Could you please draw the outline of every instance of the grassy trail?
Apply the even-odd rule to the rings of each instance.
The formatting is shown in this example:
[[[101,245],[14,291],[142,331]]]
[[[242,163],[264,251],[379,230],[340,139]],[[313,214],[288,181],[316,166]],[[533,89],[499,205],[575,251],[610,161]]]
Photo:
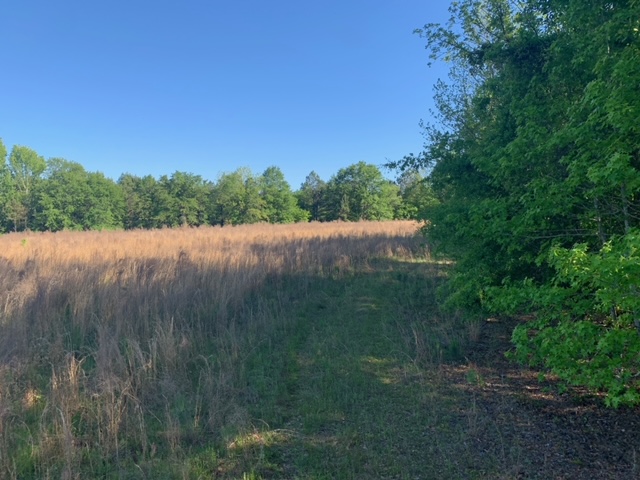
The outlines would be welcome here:
[[[604,411],[597,400],[576,392],[560,393],[554,381],[539,382],[538,372],[508,362],[504,356],[513,326],[507,322],[468,322],[463,318],[446,316],[437,307],[435,290],[447,267],[425,262],[384,260],[373,261],[371,268],[338,278],[312,280],[306,298],[283,311],[282,327],[256,346],[246,364],[246,385],[249,392],[247,433],[235,438],[220,458],[219,478],[284,479],[548,479],[637,478],[636,450],[637,434],[610,427],[616,424],[638,424],[636,413]]]
[[[436,264],[380,260],[367,272],[336,279],[314,280],[312,294],[288,313],[287,326],[255,350],[247,365],[247,384],[254,397],[249,409],[252,428],[229,447],[221,478],[347,479],[615,479],[638,478],[638,436],[630,426],[638,424],[637,409],[620,412],[603,409],[598,399],[577,391],[564,392],[552,381],[540,382],[537,372],[509,363],[504,357],[513,324],[496,322],[479,325],[456,318],[445,318],[438,312],[434,295],[441,269]]]
[[[433,264],[385,261],[369,271],[337,280],[319,280],[310,298],[291,312],[286,332],[280,332],[254,352],[248,367],[247,382],[255,402],[249,410],[256,429],[233,445],[231,456],[256,478],[442,478],[442,470],[435,471],[438,444],[428,440],[434,429],[448,418],[447,410],[452,401],[441,393],[436,374],[419,367],[416,337],[409,327],[411,316],[419,308],[426,308],[431,292],[425,292],[424,288],[433,288]]]

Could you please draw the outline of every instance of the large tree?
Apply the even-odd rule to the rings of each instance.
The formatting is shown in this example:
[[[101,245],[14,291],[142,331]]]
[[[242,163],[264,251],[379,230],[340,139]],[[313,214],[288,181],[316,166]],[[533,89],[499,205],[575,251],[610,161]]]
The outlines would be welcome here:
[[[243,222],[241,220],[245,194],[243,174],[239,171],[231,173],[226,173],[221,175],[213,187],[210,194],[210,210],[209,217],[212,223],[217,225],[238,224]]]
[[[124,199],[124,217],[123,222],[126,229],[144,228],[145,229],[157,228],[161,226],[158,221],[158,210],[164,207],[159,200],[157,193],[159,188],[156,179],[150,175],[139,177],[128,173],[120,176],[118,183],[123,193]]]
[[[37,186],[36,203],[35,228],[42,230],[56,231],[64,229],[80,230],[97,229],[111,229],[123,227],[124,204],[122,191],[112,180],[107,178],[101,173],[86,172],[83,166],[77,163],[58,158],[54,158],[47,161],[47,166],[42,179]]]
[[[264,199],[261,195],[259,179],[247,168],[240,168],[233,172],[222,174],[211,190],[210,197],[210,214],[211,223],[220,225],[235,224],[249,224],[268,220]]]
[[[400,195],[402,200],[398,206],[396,214],[396,218],[405,218],[425,221],[430,217],[430,209],[439,203],[434,193],[429,179],[424,177],[419,170],[407,169],[398,177],[396,183],[399,187]]]
[[[425,151],[418,157],[410,156],[395,164],[403,168],[431,167],[430,180],[440,204],[430,210],[429,234],[442,252],[456,259],[456,273],[450,286],[450,303],[506,314],[536,312],[536,321],[515,331],[519,358],[545,364],[568,381],[608,390],[610,404],[639,402],[637,354],[640,342],[633,322],[640,326],[639,265],[640,173],[639,134],[640,98],[635,87],[640,81],[640,3],[617,0],[593,0],[588,8],[579,0],[464,0],[453,4],[451,22],[446,26],[430,24],[420,30],[433,60],[446,59],[452,65],[450,83],[440,82],[436,88],[437,119],[427,127]]]
[[[49,159],[44,175],[44,179],[40,184],[38,191],[37,228],[43,230],[56,231],[66,229],[82,229],[84,225],[85,205],[90,194],[87,173],[82,165],[59,158]]]
[[[170,203],[172,209],[170,213],[170,222],[172,226],[178,225],[187,226],[198,226],[207,223],[208,198],[210,187],[209,182],[205,181],[201,176],[183,172],[176,171],[170,178],[163,176],[160,180],[160,185],[169,195],[173,199]]]
[[[328,220],[346,220],[350,221],[367,220],[389,220],[394,218],[394,212],[399,202],[398,187],[384,177],[377,166],[360,162],[338,171],[330,180],[327,185],[328,215]]]
[[[312,171],[301,185],[300,189],[296,193],[299,206],[310,214],[310,219],[314,221],[321,221],[326,220],[327,211],[326,210],[326,196],[327,188],[326,184],[315,171]]]
[[[125,206],[123,190],[111,178],[107,178],[102,172],[87,172],[87,184],[90,193],[86,199],[84,221],[83,227],[86,229],[120,229],[124,227]]]
[[[285,179],[283,172],[277,166],[271,166],[266,169],[259,179],[260,194],[264,202],[266,217],[267,221],[271,223],[291,223],[308,220],[309,213],[300,208],[288,182]]]
[[[30,148],[23,146],[16,145],[12,148],[6,168],[8,176],[7,180],[9,185],[4,207],[9,221],[13,230],[22,230],[34,228],[35,196],[35,189],[46,167],[45,159]]]

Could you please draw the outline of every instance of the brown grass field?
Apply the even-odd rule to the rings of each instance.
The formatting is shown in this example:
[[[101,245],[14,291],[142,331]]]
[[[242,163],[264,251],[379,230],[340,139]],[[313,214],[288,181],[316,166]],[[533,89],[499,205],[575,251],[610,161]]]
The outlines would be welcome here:
[[[451,263],[432,259],[414,222],[360,222],[113,232],[16,233],[0,236],[0,480],[9,479],[438,479],[640,479],[640,418],[638,409],[605,410],[598,395],[558,383],[557,379],[506,361],[511,331],[520,320],[471,318],[441,309],[437,289],[446,279]]]
[[[273,328],[274,316],[292,297],[303,297],[314,276],[341,276],[374,257],[411,256],[416,251],[415,222],[267,225],[147,231],[109,232],[14,233],[0,237],[0,478],[78,478],[109,471],[111,462],[138,462],[175,454],[184,446],[218,439],[223,431],[242,421],[237,397],[242,394],[238,385],[242,357],[257,342],[264,328]],[[261,289],[287,280],[286,288],[271,289],[272,295],[260,296]]]

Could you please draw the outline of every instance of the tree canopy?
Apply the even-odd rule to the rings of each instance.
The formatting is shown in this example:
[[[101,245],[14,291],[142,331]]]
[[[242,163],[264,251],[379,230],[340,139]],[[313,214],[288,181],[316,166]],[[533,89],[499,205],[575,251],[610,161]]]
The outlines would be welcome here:
[[[22,146],[14,146],[9,154],[0,138],[0,232],[31,230],[43,231],[107,229],[147,229],[171,227],[211,225],[236,225],[260,222],[281,223],[340,220],[384,220],[398,218],[418,218],[420,209],[415,206],[422,202],[415,196],[401,196],[399,185],[384,178],[378,167],[361,162],[342,169],[326,183],[313,170],[297,192],[293,192],[280,167],[270,166],[259,176],[246,167],[221,174],[215,183],[192,173],[178,171],[158,178],[148,175],[142,177],[124,172],[116,182],[97,172],[89,172],[79,163],[60,158],[45,159],[32,149]],[[405,201],[413,206],[403,206]]]
[[[567,381],[607,391],[609,404],[640,403],[640,294],[640,149],[638,119],[640,115],[640,2],[595,0],[587,6],[580,0],[465,0],[451,4],[451,21],[446,25],[429,24],[416,32],[424,39],[432,61],[446,60],[451,67],[449,80],[439,82],[435,87],[436,115],[425,127],[425,150],[418,156],[410,155],[391,165],[406,170],[422,167],[430,171],[429,183],[439,204],[429,207],[428,234],[441,253],[456,259],[456,272],[448,287],[448,304],[476,311],[507,315],[535,313],[535,320],[519,327],[514,334],[517,359],[544,365]]]
[[[352,221],[365,220],[389,220],[394,218],[395,210],[399,203],[399,190],[397,186],[383,177],[379,169],[374,165],[358,162],[358,163],[339,170],[328,182],[327,189],[328,219]]]

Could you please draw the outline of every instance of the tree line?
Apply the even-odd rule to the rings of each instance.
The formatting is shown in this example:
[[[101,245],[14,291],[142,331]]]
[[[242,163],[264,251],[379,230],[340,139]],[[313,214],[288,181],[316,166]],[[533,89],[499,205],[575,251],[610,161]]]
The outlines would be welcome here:
[[[442,292],[451,306],[482,314],[534,318],[519,325],[512,336],[516,349],[512,356],[522,361],[547,367],[569,384],[583,385],[606,392],[608,405],[640,404],[640,2],[621,0],[463,0],[452,4],[449,24],[429,24],[416,32],[424,39],[432,61],[446,60],[450,66],[449,78],[435,85],[436,115],[425,127],[425,150],[419,155],[410,155],[390,165],[406,170],[426,167],[438,204],[430,208],[427,232],[438,251],[456,260],[455,275]]]
[[[150,175],[142,177],[126,173],[115,181],[98,172],[87,172],[81,164],[59,158],[45,159],[31,148],[15,145],[9,153],[0,139],[0,232],[108,229],[148,229],[168,227],[212,225],[235,225],[261,222],[286,223],[309,221],[329,221],[388,220],[402,218],[424,218],[425,198],[429,198],[430,187],[426,179],[416,172],[407,172],[393,182],[385,178],[377,166],[360,162],[340,170],[325,183],[313,170],[297,191],[293,191],[280,168],[273,165],[257,176],[246,167],[222,174],[214,183],[197,175],[179,171],[156,178]]]

